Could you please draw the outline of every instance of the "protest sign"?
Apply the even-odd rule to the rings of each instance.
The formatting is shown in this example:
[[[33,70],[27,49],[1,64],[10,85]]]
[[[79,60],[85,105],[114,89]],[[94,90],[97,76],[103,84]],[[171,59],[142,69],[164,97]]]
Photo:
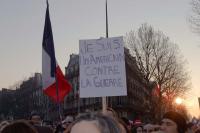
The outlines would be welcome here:
[[[79,54],[80,76],[80,97],[95,97],[114,96],[118,96],[127,95],[126,76],[125,63],[124,48],[123,37],[114,37],[110,38],[105,38],[86,40],[80,40],[79,43]]]

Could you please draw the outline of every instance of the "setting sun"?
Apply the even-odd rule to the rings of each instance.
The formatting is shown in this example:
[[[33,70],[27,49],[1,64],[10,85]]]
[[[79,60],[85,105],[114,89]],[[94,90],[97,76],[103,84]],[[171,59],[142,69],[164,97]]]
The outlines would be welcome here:
[[[184,100],[179,97],[178,96],[175,100],[175,103],[178,104],[182,104],[183,101]]]

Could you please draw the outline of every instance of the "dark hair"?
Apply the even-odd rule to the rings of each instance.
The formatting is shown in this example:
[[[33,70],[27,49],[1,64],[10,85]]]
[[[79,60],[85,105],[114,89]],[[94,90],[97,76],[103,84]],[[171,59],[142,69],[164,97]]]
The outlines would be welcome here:
[[[129,125],[129,124],[125,122],[122,118],[120,118],[122,119],[118,118],[119,125],[120,123],[124,128],[126,131],[126,133],[130,133],[130,132],[127,126]]]
[[[73,126],[78,123],[82,121],[95,121],[95,124],[100,131],[102,133],[121,133],[120,127],[119,126],[117,122],[113,119],[109,117],[99,113],[85,113],[87,114],[83,114],[77,117],[75,121],[68,127],[71,128],[67,130],[70,132]]]
[[[118,118],[119,117],[117,113],[113,108],[107,107],[106,111],[108,111],[112,112],[112,114],[114,118]]]
[[[195,125],[191,122],[190,122],[187,124],[187,128],[191,128]]]
[[[124,123],[125,122],[126,125],[130,125],[130,123],[128,119],[124,117],[121,117],[121,121],[122,119]]]
[[[18,120],[20,121],[16,121],[10,124],[3,129],[1,133],[38,133],[36,129],[34,127],[24,120]]]
[[[178,133],[185,133],[186,129],[187,131],[187,126],[185,118],[180,114],[176,112],[172,111],[168,111],[170,112],[165,113],[163,117],[164,118],[170,119],[170,120],[174,121],[177,125],[177,127]]]
[[[137,133],[137,129],[140,127],[143,131],[143,126],[141,124],[140,126],[136,126],[132,128],[131,132],[133,133]]]
[[[39,113],[35,111],[32,111],[30,115],[30,120],[31,120],[33,116],[37,116],[41,117]]]

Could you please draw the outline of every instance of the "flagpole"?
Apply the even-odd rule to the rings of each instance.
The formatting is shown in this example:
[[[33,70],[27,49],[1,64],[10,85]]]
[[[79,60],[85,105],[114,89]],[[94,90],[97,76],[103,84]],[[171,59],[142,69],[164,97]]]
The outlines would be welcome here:
[[[47,7],[49,7],[49,5],[48,0],[46,0]]]
[[[56,72],[56,62],[54,67],[55,69],[54,73],[56,85],[56,93],[57,99],[56,97],[57,101],[56,99],[57,103],[58,109],[58,114],[60,121],[62,121],[61,108],[61,104],[59,99],[59,95],[58,82]],[[49,5],[48,0],[46,0],[47,8],[49,8]],[[56,61],[56,60],[55,59],[55,61]]]
[[[57,104],[58,108],[58,113],[60,121],[62,121],[61,108],[61,104],[59,99],[59,95],[58,82],[57,77],[55,72],[56,85],[56,92],[57,98],[57,102],[58,106]]]
[[[105,113],[106,113],[107,109],[107,97],[102,97],[102,112]],[[106,1],[106,38],[108,38],[108,21],[107,8],[107,0]]]
[[[106,1],[106,38],[108,38],[108,21],[107,8],[107,0]]]

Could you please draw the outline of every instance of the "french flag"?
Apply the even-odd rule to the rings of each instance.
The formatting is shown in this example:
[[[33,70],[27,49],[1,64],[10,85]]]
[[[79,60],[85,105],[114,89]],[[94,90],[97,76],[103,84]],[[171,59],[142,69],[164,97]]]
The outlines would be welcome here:
[[[45,23],[43,36],[42,49],[42,74],[43,90],[45,94],[51,97],[54,101],[58,103],[63,101],[65,96],[70,92],[71,88],[70,84],[68,83],[63,74],[59,66],[56,61],[55,54],[53,37],[50,19],[49,12],[49,8],[48,3],[47,1],[47,5]]]

